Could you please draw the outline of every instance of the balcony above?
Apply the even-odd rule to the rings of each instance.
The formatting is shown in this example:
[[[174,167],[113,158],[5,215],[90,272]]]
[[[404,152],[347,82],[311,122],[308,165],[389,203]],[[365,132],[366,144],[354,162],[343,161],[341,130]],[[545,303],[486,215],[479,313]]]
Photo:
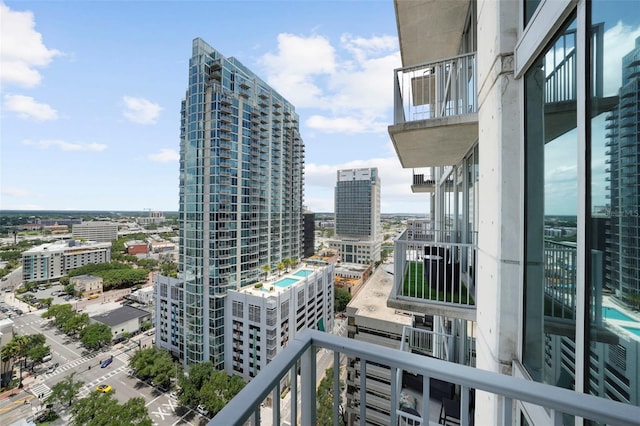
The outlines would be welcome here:
[[[388,307],[415,312],[428,312],[429,314],[474,321],[476,320],[475,294],[475,267],[477,246],[471,244],[444,242],[437,242],[438,238],[442,241],[445,233],[433,230],[431,235],[422,231],[414,236],[407,230],[394,242],[394,287],[387,301]]]
[[[394,125],[387,128],[401,163],[404,168],[414,167],[445,166],[456,165],[470,149],[478,136],[476,54],[472,53],[410,67],[395,70],[394,93]]]
[[[458,53],[471,0],[448,0],[444,2],[438,0],[422,1],[414,1],[394,0],[396,18],[403,66],[410,66],[440,58],[452,56]]]

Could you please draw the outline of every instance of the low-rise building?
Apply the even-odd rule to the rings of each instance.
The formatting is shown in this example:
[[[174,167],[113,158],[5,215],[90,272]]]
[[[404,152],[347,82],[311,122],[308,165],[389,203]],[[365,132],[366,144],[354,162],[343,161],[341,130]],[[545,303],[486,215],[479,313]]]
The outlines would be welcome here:
[[[105,263],[111,261],[111,243],[101,243],[89,242],[85,243],[74,240],[66,240],[41,245],[22,252],[22,266],[23,281],[28,282],[41,282],[59,278],[65,275],[71,270],[92,263]]]
[[[230,337],[225,342],[225,368],[228,373],[239,375],[248,380],[256,376],[260,370],[265,368],[287,344],[289,340],[305,329],[333,330],[333,287],[334,265],[328,264],[317,266],[304,264],[290,273],[271,278],[262,283],[243,287],[237,290],[228,290],[225,308],[225,335]]]
[[[351,295],[355,295],[367,280],[371,274],[373,267],[371,264],[366,265],[350,263],[341,263],[335,267],[335,287],[348,291]]]
[[[144,254],[148,253],[148,244],[144,241],[134,240],[125,242],[124,244],[127,254],[131,255]]]
[[[97,315],[89,318],[91,323],[101,323],[109,326],[112,332],[114,341],[124,334],[132,335],[141,331],[143,323],[151,321],[151,313],[142,309],[126,305],[111,311]]]
[[[77,296],[85,298],[94,295],[98,295],[102,294],[103,290],[103,278],[86,274],[78,276],[71,277],[69,281],[74,287],[74,291]]]
[[[72,225],[72,237],[75,239],[82,239],[101,242],[109,242],[118,239],[118,224],[116,223],[105,221],[89,221]]]

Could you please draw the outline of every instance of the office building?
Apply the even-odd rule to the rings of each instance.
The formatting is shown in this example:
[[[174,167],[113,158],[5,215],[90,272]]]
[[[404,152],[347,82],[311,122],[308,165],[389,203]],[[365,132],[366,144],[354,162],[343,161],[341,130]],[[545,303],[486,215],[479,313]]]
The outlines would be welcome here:
[[[380,260],[380,251],[382,240],[382,236],[380,216],[380,181],[377,168],[365,168],[361,169],[340,170],[337,173],[337,181],[335,189],[335,238],[329,241],[329,246],[340,251],[342,262],[351,263],[369,264]]]
[[[227,292],[260,282],[267,265],[272,271],[286,259],[298,261],[302,257],[303,226],[302,217],[304,146],[298,131],[298,116],[290,103],[235,58],[227,58],[200,39],[195,39],[189,64],[188,87],[181,106],[179,213],[179,271],[181,303],[158,307],[167,310],[165,317],[160,317],[160,332],[157,337],[158,345],[168,344],[178,349],[180,358],[186,365],[207,361],[222,370],[225,360],[225,306],[227,302]],[[173,320],[173,305],[181,311],[175,315],[181,319],[182,334],[175,345],[169,332],[178,326],[161,322]]]
[[[315,252],[315,215],[313,212],[305,211],[303,215],[303,224],[304,228],[303,239],[303,257],[306,258],[313,256]]]
[[[639,2],[602,0],[440,1],[394,0],[402,64],[394,73],[394,121],[388,130],[402,167],[413,169],[413,178],[407,185],[430,202],[424,212],[433,224],[405,233],[395,241],[393,287],[386,302],[388,307],[433,317],[432,335],[451,335],[458,342],[438,356],[458,354],[445,365],[418,353],[375,348],[353,339],[351,345],[336,337],[308,333],[296,342],[314,349],[348,347],[345,351],[360,360],[359,371],[387,365],[392,371],[409,371],[463,385],[452,398],[431,399],[441,407],[433,411],[423,404],[417,414],[391,409],[389,425],[455,419],[461,424],[570,425],[597,424],[636,424],[640,415],[639,322],[636,275],[640,250],[637,235],[638,159],[637,81],[640,70],[637,46]],[[369,380],[357,380],[364,390],[351,388],[354,422],[370,423],[378,413],[376,405],[367,398],[380,384]],[[238,416],[239,406],[260,406],[249,396],[259,392],[251,384],[216,417],[220,423]],[[300,391],[302,424],[315,420],[314,391],[305,387]],[[301,351],[285,361],[303,363],[301,384],[311,377],[307,351]],[[390,406],[400,408],[400,382],[394,381],[388,386]],[[544,230],[576,228],[570,232],[548,232]],[[289,371],[273,371],[274,378]]]
[[[104,221],[89,221],[87,222],[78,223],[72,225],[72,238],[77,239],[82,239],[90,241],[105,242],[109,242],[118,239],[118,224]]]
[[[107,263],[111,261],[111,243],[101,243],[89,242],[85,243],[73,240],[65,240],[52,243],[47,243],[27,250],[22,253],[22,267],[23,281],[28,282],[39,282],[57,279],[68,274],[70,270],[92,263]]]
[[[230,366],[229,372],[239,375],[248,380],[254,377],[272,361],[287,345],[288,341],[307,328],[323,330],[333,330],[333,288],[334,264],[321,265],[304,263],[287,274],[274,276],[263,282],[228,291],[227,295],[225,333],[230,338],[225,341],[225,364]]]

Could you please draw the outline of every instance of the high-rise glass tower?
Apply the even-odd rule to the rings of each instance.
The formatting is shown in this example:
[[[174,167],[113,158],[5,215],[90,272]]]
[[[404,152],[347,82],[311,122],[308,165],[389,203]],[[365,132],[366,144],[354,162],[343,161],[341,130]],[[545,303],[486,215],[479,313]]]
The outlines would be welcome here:
[[[339,170],[337,174],[337,181],[335,189],[335,240],[330,242],[330,246],[339,250],[341,258],[344,262],[366,264],[380,260],[380,250],[382,239],[380,216],[380,181],[377,168],[364,168],[360,169]]]
[[[209,360],[218,368],[224,368],[224,309],[227,290],[258,282],[265,266],[273,268],[283,259],[300,258],[302,254],[304,146],[299,134],[298,118],[293,106],[261,79],[234,58],[226,58],[198,37],[193,42],[193,50],[189,65],[189,85],[181,107],[179,212],[180,236],[179,278],[183,311],[170,317],[160,318],[160,322],[180,321],[183,331],[179,348],[180,357],[187,365]]]

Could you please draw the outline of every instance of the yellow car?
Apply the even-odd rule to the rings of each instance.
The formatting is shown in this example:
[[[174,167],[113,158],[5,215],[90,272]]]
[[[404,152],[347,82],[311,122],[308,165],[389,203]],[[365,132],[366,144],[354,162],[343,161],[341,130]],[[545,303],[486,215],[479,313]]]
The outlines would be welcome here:
[[[99,392],[106,393],[110,392],[113,389],[111,385],[104,384],[102,385],[97,386],[96,390]]]

